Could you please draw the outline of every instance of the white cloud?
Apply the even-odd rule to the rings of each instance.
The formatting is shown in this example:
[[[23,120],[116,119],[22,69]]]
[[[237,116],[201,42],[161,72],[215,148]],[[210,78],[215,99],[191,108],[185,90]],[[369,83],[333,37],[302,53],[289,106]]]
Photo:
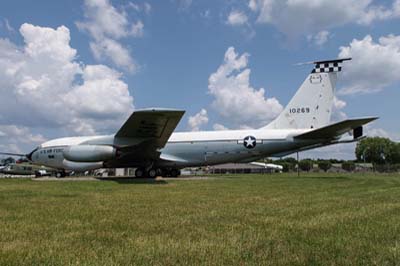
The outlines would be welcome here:
[[[207,112],[205,109],[201,109],[200,112],[199,112],[193,116],[190,116],[188,120],[189,128],[190,126],[191,131],[199,131],[201,126],[207,124],[209,120],[208,117]]]
[[[144,10],[146,14],[149,14],[151,12],[152,8],[150,4],[146,2],[144,4]]]
[[[20,142],[25,143],[33,143],[31,142],[39,143],[44,142],[46,139],[40,134],[34,134],[30,133],[29,129],[25,127],[18,127],[14,125],[10,125],[4,126],[5,125],[0,125],[1,132],[3,133],[1,137],[7,137],[9,140],[13,140],[17,139],[19,143]]]
[[[322,46],[327,42],[330,37],[330,35],[329,31],[323,30],[314,35],[311,34],[307,36],[308,41],[312,42],[313,43],[317,46],[321,47]]]
[[[344,100],[338,99],[335,95],[332,108],[332,116],[331,120],[334,121],[340,121],[346,119],[347,117],[346,113],[343,111],[341,110],[346,107],[347,103]]]
[[[40,134],[32,134],[29,128],[25,127],[20,127],[13,125],[0,125],[0,147],[1,151],[4,151],[18,153],[26,153],[33,147],[47,140]],[[27,150],[21,150],[21,146],[27,147]]]
[[[104,55],[112,57],[112,61],[118,66],[123,66],[132,71],[136,68],[132,60],[129,50],[128,50],[118,42],[112,39],[106,38],[98,42],[90,42],[90,47],[92,52],[94,56],[97,60],[102,61]]]
[[[391,137],[390,133],[389,133],[385,130],[381,128],[368,128],[366,135],[370,136],[371,137],[380,137],[389,138]]]
[[[4,19],[4,27],[5,27],[7,31],[12,32],[12,33],[16,31],[15,30],[11,25],[8,20],[9,19]],[[1,27],[1,23],[0,21],[0,25]]]
[[[360,40],[355,39],[347,46],[340,47],[340,52],[338,56],[341,58],[348,57],[352,57],[353,60],[346,64],[343,71],[343,81],[344,87],[338,92],[341,94],[368,93],[376,92],[381,90],[385,87],[400,81],[400,36],[390,35],[379,38],[378,42],[374,42],[371,36],[367,35],[364,39]]]
[[[217,123],[216,122],[213,126],[213,129],[217,131],[228,130],[229,130],[228,128],[221,124]]]
[[[227,21],[226,23],[233,26],[238,26],[243,25],[247,23],[248,19],[245,13],[241,12],[242,11],[232,10],[228,16]]]
[[[248,6],[252,11],[257,11],[258,7],[258,3],[257,0],[250,0]]]
[[[117,114],[121,114],[130,109],[129,107],[132,103],[132,98],[129,93],[127,84],[120,80],[121,74],[103,65],[89,65],[84,68],[82,77],[84,81],[82,85],[75,86],[72,90],[65,95],[65,100],[68,105],[72,106],[77,105],[73,110],[80,116],[88,118],[98,118],[98,116],[107,117],[113,117]],[[109,96],[107,98],[101,97],[103,95]]]
[[[387,130],[381,128],[377,128],[372,125],[374,124],[369,124],[364,127],[364,135],[371,137],[381,137],[388,138],[394,141],[399,141],[400,139],[400,134],[387,131]]]
[[[132,72],[136,70],[137,66],[129,52],[129,50],[120,43],[120,39],[130,37],[141,37],[143,34],[143,23],[139,20],[134,23],[129,21],[128,16],[126,12],[117,10],[108,0],[85,0],[85,21],[75,22],[79,30],[88,32],[94,41],[90,45],[92,51],[96,59],[99,60],[105,58],[111,61],[117,66],[128,70]],[[132,3],[128,7],[140,9],[139,6]],[[145,10],[149,10],[150,5],[149,4]]]
[[[138,37],[142,37],[143,35],[144,28],[144,24],[140,21],[139,21],[135,23],[134,23],[131,28],[131,32],[132,36]]]
[[[77,53],[70,45],[70,36],[69,29],[64,26],[55,29],[24,24],[19,29],[24,41],[24,47],[19,47],[6,39],[0,39],[0,98],[0,126],[5,127],[13,126],[27,130],[35,128],[58,130],[60,135],[91,134],[117,129],[130,114],[133,110],[133,99],[128,90],[127,84],[121,80],[121,74],[103,65],[85,65],[76,61]],[[30,141],[35,142],[33,138],[26,138]],[[29,136],[29,132],[22,133]],[[3,139],[3,143],[8,141]],[[1,127],[1,131],[5,132]]]
[[[224,61],[215,73],[211,74],[209,78],[209,92],[214,98],[212,105],[215,111],[234,127],[257,127],[264,126],[274,118],[282,111],[282,107],[278,100],[274,98],[265,98],[265,90],[261,88],[257,90],[252,87],[249,80],[251,71],[247,67],[249,55],[246,53],[239,56],[235,51],[233,47],[229,47],[225,54]]]
[[[128,2],[126,5],[126,9],[130,9],[129,8],[137,12],[141,12],[143,11],[147,14],[149,14],[151,12],[152,8],[152,6],[147,2],[142,3],[144,4],[137,4],[132,2]]]
[[[354,23],[364,25],[368,25],[375,21],[396,18],[400,16],[400,1],[396,0],[391,7],[380,5],[375,5],[372,0],[338,0],[334,1],[328,0],[249,0],[249,9],[257,13],[257,22],[260,23],[272,24],[290,38],[294,38],[304,35],[312,34],[349,23]]]

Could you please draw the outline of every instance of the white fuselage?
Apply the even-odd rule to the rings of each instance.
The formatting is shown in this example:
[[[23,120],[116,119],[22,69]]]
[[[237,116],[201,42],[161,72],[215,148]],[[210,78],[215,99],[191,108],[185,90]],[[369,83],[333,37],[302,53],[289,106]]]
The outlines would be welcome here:
[[[312,145],[314,142],[297,142],[291,137],[305,132],[309,130],[301,130],[293,129],[289,130],[265,129],[257,130],[237,130],[215,131],[191,132],[178,132],[172,134],[164,148],[160,149],[160,158],[151,163],[161,167],[179,167],[177,168],[210,165],[231,162],[253,161],[260,158],[299,149],[303,146]],[[65,159],[63,151],[70,146],[81,145],[101,145],[116,146],[116,140],[113,135],[107,135],[105,136],[71,137],[55,139],[44,143],[37,148],[32,155],[32,161],[37,164],[43,165],[59,169],[72,170],[85,170],[105,167],[106,162],[71,162]],[[106,167],[140,167],[143,162],[125,162],[124,165],[119,165],[117,159],[113,164]],[[128,142],[123,145],[129,145]]]

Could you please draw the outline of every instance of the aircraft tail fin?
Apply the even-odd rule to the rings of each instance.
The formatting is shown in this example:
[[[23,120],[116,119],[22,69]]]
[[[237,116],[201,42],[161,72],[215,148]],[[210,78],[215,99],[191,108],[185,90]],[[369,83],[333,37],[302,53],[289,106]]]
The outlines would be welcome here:
[[[342,70],[342,61],[351,60],[351,58],[340,59],[313,62],[305,64],[314,64],[314,68],[308,76],[280,115],[263,129],[302,129],[319,128],[327,125],[330,121],[332,106],[333,104],[337,78],[337,73]]]

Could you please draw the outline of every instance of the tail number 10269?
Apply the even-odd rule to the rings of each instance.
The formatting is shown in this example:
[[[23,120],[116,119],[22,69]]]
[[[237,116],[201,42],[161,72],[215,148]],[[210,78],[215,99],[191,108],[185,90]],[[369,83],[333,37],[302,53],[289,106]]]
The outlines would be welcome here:
[[[310,108],[308,107],[300,107],[298,108],[291,108],[289,109],[289,113],[293,114],[300,113],[310,113]]]

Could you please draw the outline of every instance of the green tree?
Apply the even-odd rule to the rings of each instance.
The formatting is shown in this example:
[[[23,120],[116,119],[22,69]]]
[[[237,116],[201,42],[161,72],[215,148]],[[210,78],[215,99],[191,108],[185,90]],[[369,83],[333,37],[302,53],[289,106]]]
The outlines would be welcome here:
[[[2,164],[6,165],[8,164],[12,164],[16,162],[14,158],[10,157],[6,158],[1,160]]]
[[[326,160],[320,160],[318,163],[318,167],[325,172],[326,172],[331,168],[332,164],[330,161]]]
[[[357,160],[361,162],[366,162],[375,164],[394,163],[399,159],[399,144],[394,142],[389,139],[380,137],[373,137],[371,138],[366,138],[357,143],[356,152],[355,150]]]
[[[297,160],[295,158],[291,157],[287,157],[282,160],[288,163],[295,164],[297,164]]]
[[[395,143],[395,153],[393,161],[394,159],[394,163],[399,164],[400,164],[400,141],[399,143]]]
[[[342,163],[342,168],[343,170],[351,172],[354,171],[356,167],[355,168],[355,163],[351,161],[346,161]]]
[[[278,163],[278,164],[283,166],[283,170],[281,171],[286,172],[294,171],[295,169],[295,164],[293,163],[291,163],[283,161],[283,162]]]
[[[313,166],[313,161],[309,159],[304,159],[299,162],[299,168],[303,171],[307,171],[307,172],[311,170]]]

